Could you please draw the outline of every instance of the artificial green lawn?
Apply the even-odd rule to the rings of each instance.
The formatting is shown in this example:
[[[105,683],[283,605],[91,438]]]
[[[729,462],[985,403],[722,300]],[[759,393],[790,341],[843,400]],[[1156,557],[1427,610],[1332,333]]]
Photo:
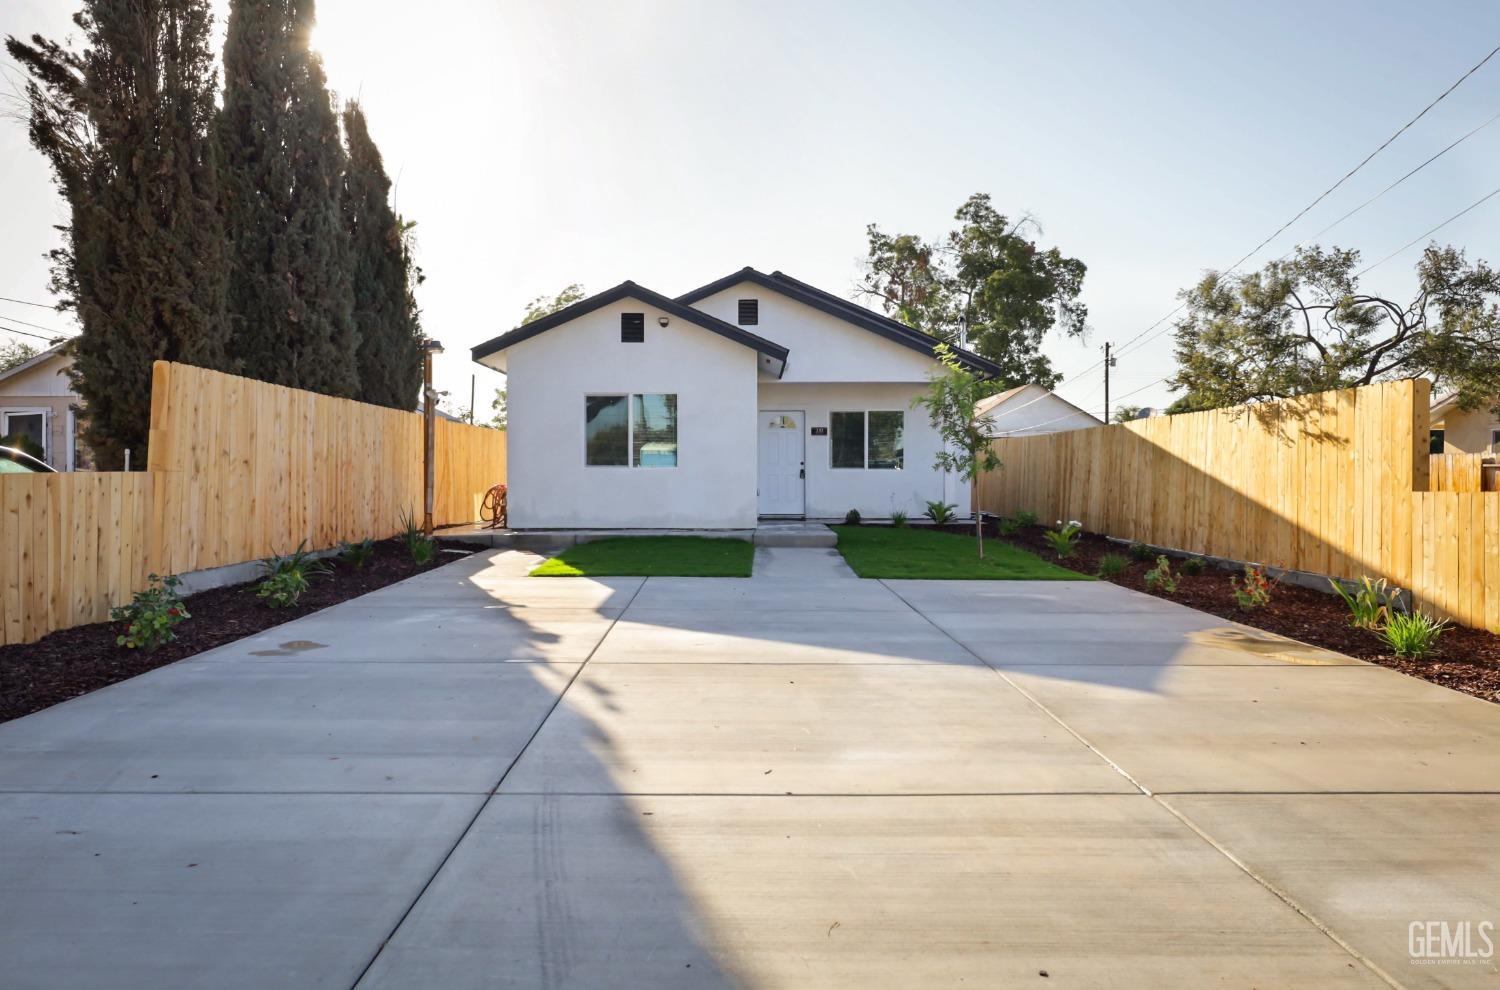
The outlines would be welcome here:
[[[754,548],[748,541],[738,539],[679,536],[616,537],[579,544],[556,555],[531,572],[535,577],[672,576],[709,577],[747,577],[751,576]]]
[[[974,537],[911,527],[834,526],[838,539],[838,549],[854,572],[861,578],[1031,580],[1093,580],[1088,577],[1048,562],[1033,554],[997,540],[985,540],[985,559],[978,559]]]

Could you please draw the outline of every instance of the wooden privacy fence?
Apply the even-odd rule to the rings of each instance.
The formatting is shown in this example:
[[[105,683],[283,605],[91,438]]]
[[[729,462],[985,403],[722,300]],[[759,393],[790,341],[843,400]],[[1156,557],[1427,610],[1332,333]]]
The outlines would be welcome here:
[[[981,509],[1004,515],[1026,508],[1038,512],[1043,521],[1078,519],[1090,530],[1161,546],[1347,578],[1378,575],[1413,593],[1419,605],[1465,624],[1500,632],[1500,493],[1431,490],[1428,446],[1430,382],[1418,378],[1259,405],[1157,418],[1044,436],[1000,439],[993,445],[1004,466],[982,478],[976,500]]]
[[[148,471],[0,476],[0,644],[31,641],[52,630],[107,619],[110,607],[127,601],[152,573],[179,573],[253,560],[294,548],[303,540],[313,549],[395,533],[400,512],[423,513],[422,416],[176,364],[158,362],[154,367]],[[441,420],[437,421],[434,523],[444,525],[475,520],[485,490],[505,480],[506,440],[504,432]]]
[[[1485,454],[1435,454],[1430,456],[1430,491],[1476,492],[1497,490],[1497,465]]]

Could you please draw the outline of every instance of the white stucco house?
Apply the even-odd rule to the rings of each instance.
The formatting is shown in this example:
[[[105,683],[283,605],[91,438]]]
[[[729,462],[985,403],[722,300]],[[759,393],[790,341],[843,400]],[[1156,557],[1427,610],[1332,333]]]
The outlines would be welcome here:
[[[1068,431],[1103,425],[1103,421],[1038,384],[1025,384],[987,397],[976,406],[976,413],[997,436],[1029,436]]]
[[[849,301],[784,275],[746,268],[673,299],[629,281],[472,348],[474,361],[507,374],[509,520],[514,529],[654,528],[739,529],[754,527],[761,518],[841,519],[850,508],[875,519],[899,509],[916,518],[930,499],[954,503],[961,517],[971,512],[968,484],[932,466],[941,442],[925,411],[912,405],[940,366],[933,355],[936,339]],[[966,351],[955,352],[970,369],[987,377],[1000,371],[993,363]]]

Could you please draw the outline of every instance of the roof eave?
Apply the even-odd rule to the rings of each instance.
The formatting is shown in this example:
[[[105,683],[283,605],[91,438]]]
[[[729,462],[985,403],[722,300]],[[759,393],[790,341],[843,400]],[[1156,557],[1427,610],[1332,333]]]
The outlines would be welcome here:
[[[778,363],[783,371],[789,352],[787,348],[679,302],[631,281],[627,280],[614,287],[580,301],[570,306],[507,332],[471,348],[471,359],[478,363],[519,343],[625,298],[634,298],[646,304],[757,351]]]

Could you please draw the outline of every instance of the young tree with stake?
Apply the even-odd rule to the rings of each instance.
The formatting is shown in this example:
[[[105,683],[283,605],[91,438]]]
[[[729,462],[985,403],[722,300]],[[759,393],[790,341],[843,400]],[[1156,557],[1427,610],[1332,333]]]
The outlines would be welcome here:
[[[946,371],[933,377],[926,393],[915,400],[913,404],[927,408],[932,426],[938,429],[943,442],[934,462],[935,469],[956,473],[975,486],[979,477],[1001,466],[1001,461],[992,448],[991,421],[977,418],[977,404],[991,393],[993,387],[967,369],[948,346],[940,343],[935,346],[934,355]],[[983,560],[984,552],[981,513],[975,512],[975,521],[978,556]]]

